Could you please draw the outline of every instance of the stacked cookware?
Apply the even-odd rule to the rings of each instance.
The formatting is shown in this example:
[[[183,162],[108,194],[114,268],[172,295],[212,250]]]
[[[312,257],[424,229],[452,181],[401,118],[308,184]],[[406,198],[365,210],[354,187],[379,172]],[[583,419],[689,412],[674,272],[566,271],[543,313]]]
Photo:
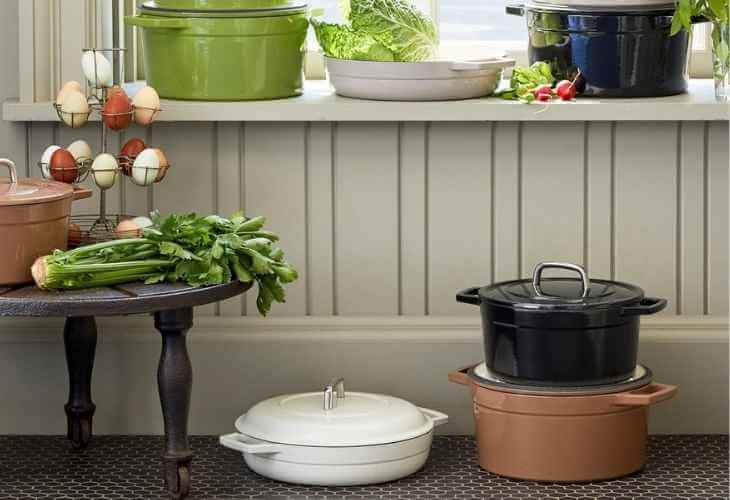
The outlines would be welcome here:
[[[613,97],[653,97],[684,93],[688,86],[688,60],[690,37],[684,30],[672,36],[671,28],[676,2],[671,0],[525,0],[507,7],[507,13],[526,17],[529,36],[529,62],[548,61],[558,79],[576,79],[577,92],[586,96]]]
[[[590,280],[582,267],[564,263],[542,263],[535,268],[532,279],[511,281],[466,290],[457,294],[457,301],[480,306],[484,338],[485,362],[449,374],[449,380],[471,387],[480,463],[487,471],[512,478],[562,482],[606,480],[630,474],[641,469],[646,461],[648,407],[675,395],[677,387],[653,382],[652,370],[637,363],[639,316],[657,313],[666,307],[667,300],[645,297],[642,289],[631,284],[606,280]],[[543,278],[543,270],[556,268],[578,272],[581,278]]]

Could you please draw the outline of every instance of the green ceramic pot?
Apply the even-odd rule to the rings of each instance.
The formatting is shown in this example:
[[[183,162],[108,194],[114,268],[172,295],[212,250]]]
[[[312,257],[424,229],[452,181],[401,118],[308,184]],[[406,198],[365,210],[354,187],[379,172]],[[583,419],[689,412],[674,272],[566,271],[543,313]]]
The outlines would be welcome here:
[[[219,16],[194,17],[203,13],[169,11],[161,15],[143,12],[139,16],[125,17],[125,23],[141,28],[144,51],[144,65],[148,84],[154,87],[161,97],[171,99],[220,101],[273,99],[300,95],[302,91],[302,69],[305,41],[308,23],[304,8],[274,8],[270,10],[255,9],[248,11],[229,10]]]

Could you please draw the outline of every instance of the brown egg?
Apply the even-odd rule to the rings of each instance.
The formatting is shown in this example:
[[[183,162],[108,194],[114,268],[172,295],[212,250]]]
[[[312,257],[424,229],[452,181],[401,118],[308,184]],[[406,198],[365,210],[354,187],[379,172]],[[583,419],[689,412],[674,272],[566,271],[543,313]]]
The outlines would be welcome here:
[[[159,182],[164,179],[165,176],[170,165],[168,160],[162,150],[156,147],[154,150],[159,160],[160,165],[156,176],[154,182]]]
[[[102,118],[107,127],[113,130],[121,130],[127,128],[130,124],[132,120],[132,104],[128,97],[121,88],[117,91],[108,96],[107,100],[102,109]]]
[[[78,174],[78,167],[76,161],[71,153],[65,149],[59,149],[52,154],[50,161],[50,170],[52,178],[57,181],[70,184],[76,181]]]
[[[82,238],[82,233],[81,229],[79,225],[74,223],[70,223],[68,227],[68,242],[78,244]]]
[[[118,85],[115,85],[107,90],[107,99],[116,94],[121,94],[126,95],[125,91]]]
[[[128,219],[120,221],[116,229],[116,234],[118,239],[135,238],[139,238],[141,235],[141,229],[133,220]]]
[[[129,176],[131,173],[131,168],[134,161],[141,151],[147,148],[145,144],[140,138],[132,138],[125,143],[120,150],[119,165],[125,175]]]

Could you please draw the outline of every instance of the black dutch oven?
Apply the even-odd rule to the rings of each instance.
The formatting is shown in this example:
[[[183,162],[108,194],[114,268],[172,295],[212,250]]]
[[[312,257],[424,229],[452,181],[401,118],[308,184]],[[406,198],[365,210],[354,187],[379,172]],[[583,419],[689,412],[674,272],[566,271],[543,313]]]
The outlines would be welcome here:
[[[578,265],[563,263],[542,263],[535,267],[532,280],[518,280],[467,289],[457,294],[457,301],[480,306],[482,318],[486,366],[490,370],[515,383],[541,385],[586,386],[620,382],[631,377],[637,365],[637,357],[640,316],[654,314],[664,309],[668,302],[664,299],[645,297],[642,289],[631,284],[606,280],[589,280],[585,270]],[[542,278],[543,271],[549,268],[557,268],[576,271],[581,279],[563,278]]]
[[[605,97],[649,97],[673,95],[686,92],[688,87],[688,55],[690,36],[685,30],[671,37],[671,24],[675,6],[672,1],[662,4],[638,0],[632,6],[606,7],[603,1],[595,3],[585,0],[578,6],[545,0],[529,0],[524,4],[507,6],[507,14],[526,16],[529,35],[529,62],[544,61],[550,63],[557,79],[576,79],[576,89],[581,95]]]

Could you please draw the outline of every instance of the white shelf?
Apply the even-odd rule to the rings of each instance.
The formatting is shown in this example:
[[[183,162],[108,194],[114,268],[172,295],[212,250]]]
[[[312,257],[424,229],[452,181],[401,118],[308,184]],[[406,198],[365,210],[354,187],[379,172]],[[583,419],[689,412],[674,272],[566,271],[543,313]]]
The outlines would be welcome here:
[[[717,121],[730,119],[730,105],[715,100],[712,80],[692,80],[689,94],[660,98],[624,99],[580,99],[570,103],[554,102],[546,108],[539,104],[527,105],[495,98],[488,98],[460,101],[424,102],[387,102],[351,99],[335,95],[327,81],[307,81],[304,95],[295,98],[265,101],[213,102],[163,100],[160,121],[177,122],[251,121],[268,122],[296,122],[319,121],[347,122],[390,121],[603,121]],[[3,106],[3,118],[8,121],[35,122],[59,121],[50,102],[36,103],[22,103],[15,101],[6,101]]]

